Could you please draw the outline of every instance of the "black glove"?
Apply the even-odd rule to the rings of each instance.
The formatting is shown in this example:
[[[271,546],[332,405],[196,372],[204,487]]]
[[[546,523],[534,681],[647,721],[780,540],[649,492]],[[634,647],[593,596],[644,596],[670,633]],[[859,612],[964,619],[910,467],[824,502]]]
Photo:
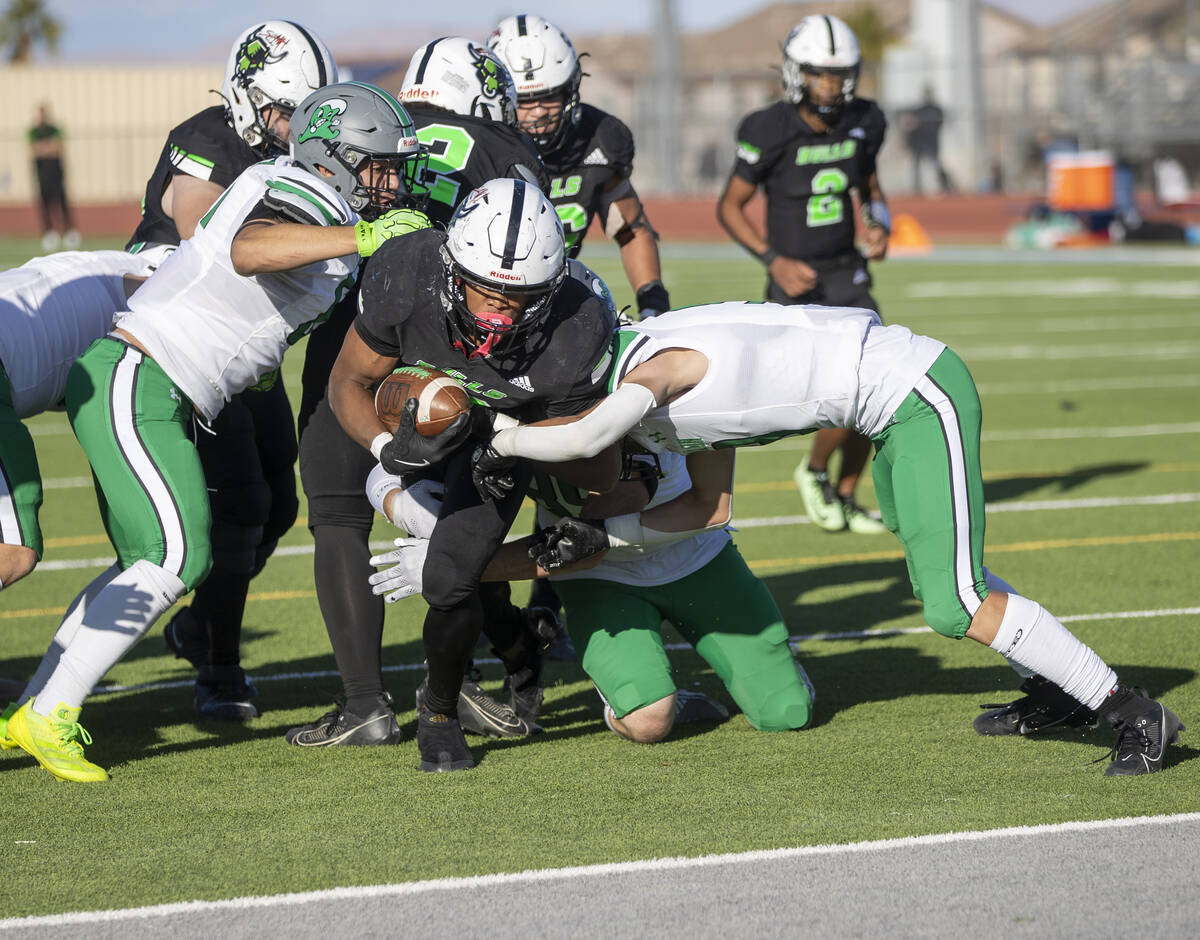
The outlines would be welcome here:
[[[661,281],[655,280],[645,285],[636,292],[636,298],[640,319],[652,318],[670,309],[670,296]]]
[[[489,442],[477,444],[472,454],[472,480],[481,498],[485,500],[502,500],[514,489],[515,481],[511,471],[517,462],[517,458],[499,456]]]
[[[387,472],[397,475],[434,465],[449,456],[464,440],[469,427],[469,413],[462,414],[449,426],[435,435],[427,437],[418,433],[415,426],[415,416],[419,403],[417,398],[411,396],[404,404],[399,424],[391,439],[381,448],[379,462]]]
[[[538,532],[529,549],[529,555],[543,569],[549,571],[580,561],[609,548],[608,536],[603,520],[597,519],[589,520],[565,517],[552,526]]]

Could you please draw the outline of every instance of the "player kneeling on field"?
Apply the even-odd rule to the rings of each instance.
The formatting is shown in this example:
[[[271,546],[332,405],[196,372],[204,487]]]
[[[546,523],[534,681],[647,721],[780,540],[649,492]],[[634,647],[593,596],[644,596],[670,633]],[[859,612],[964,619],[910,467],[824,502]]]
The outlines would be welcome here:
[[[1161,770],[1167,749],[1183,727],[1176,714],[1119,681],[1111,668],[1046,610],[990,576],[983,565],[985,512],[979,455],[981,408],[976,387],[963,361],[942,343],[897,325],[882,326],[876,314],[862,309],[723,303],[681,310],[619,330],[609,398],[571,424],[500,429],[480,456],[490,462],[516,457],[548,462],[581,459],[629,434],[643,447],[685,453],[696,491],[642,513],[586,526],[573,519],[548,539],[548,564],[572,562],[606,546],[647,545],[727,523],[728,484],[715,485],[725,448],[763,444],[821,427],[854,427],[876,443],[873,477],[884,521],[901,541],[916,595],[923,601],[926,623],[949,638],[969,637],[1003,654],[1010,662],[1055,684],[1073,699],[1104,717],[1117,733],[1108,775],[1137,775]]]
[[[167,609],[203,579],[211,566],[209,506],[203,471],[189,432],[193,419],[212,422],[226,401],[280,366],[286,349],[321,321],[356,275],[360,256],[369,256],[384,239],[429,225],[424,215],[400,208],[426,161],[405,110],[388,93],[360,82],[329,85],[306,98],[290,120],[291,156],[257,164],[244,171],[202,219],[195,237],[185,240],[134,295],[110,336],[93,344],[71,369],[65,394],[69,419],[91,465],[118,561],[96,579],[72,602],[49,650],[25,692],[26,700],[8,722],[8,736],[57,778],[81,781],[107,780],[106,770],[84,759],[81,742],[91,741],[78,722],[80,707],[99,679]]]
[[[677,722],[728,718],[725,707],[704,694],[676,689],[660,632],[663,619],[671,621],[713,668],[753,726],[766,731],[802,728],[811,722],[812,686],[790,653],[783,618],[765,585],[748,570],[727,529],[723,527],[650,547],[628,546],[574,567],[553,572],[554,585],[565,606],[568,630],[603,700],[605,722],[620,735],[640,743],[662,740]],[[421,592],[429,534],[442,508],[442,486],[426,479],[405,486],[404,479],[377,466],[368,482],[367,493],[378,511],[414,538],[396,540],[397,548],[371,560],[384,569],[370,578],[372,589],[390,602]],[[535,472],[530,494],[537,502],[540,525],[549,526],[568,511],[593,517],[620,516],[673,500],[693,488],[682,457],[667,453],[661,467],[646,455],[626,461],[628,479],[603,496],[590,495],[541,471]],[[546,549],[535,537],[502,545],[483,574],[483,581],[525,579],[546,574],[529,556]],[[608,287],[580,262],[570,262],[570,274],[611,305]],[[531,694],[512,682],[512,708],[520,715],[529,714]],[[731,451],[721,467],[719,485],[730,486],[733,462]]]

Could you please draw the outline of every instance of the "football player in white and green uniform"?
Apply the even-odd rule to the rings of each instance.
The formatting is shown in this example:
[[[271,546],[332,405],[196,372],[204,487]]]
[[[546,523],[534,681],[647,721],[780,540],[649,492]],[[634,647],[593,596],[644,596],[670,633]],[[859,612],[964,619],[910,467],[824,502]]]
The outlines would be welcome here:
[[[285,350],[318,323],[356,277],[359,256],[369,256],[384,238],[429,225],[423,215],[406,210],[389,211],[420,174],[424,158],[408,116],[394,98],[373,86],[355,82],[329,85],[306,98],[293,117],[290,133],[292,156],[251,166],[226,190],[200,222],[196,235],[184,241],[136,294],[108,337],[95,342],[70,370],[65,398],[71,424],[92,466],[106,528],[117,553],[118,562],[89,585],[71,607],[8,726],[8,736],[56,777],[84,782],[108,779],[106,771],[84,758],[81,743],[90,740],[77,721],[81,704],[101,677],[164,612],[205,577],[211,565],[208,500],[202,468],[189,432],[195,415],[209,423],[229,399],[280,366]]]
[[[985,513],[979,457],[981,410],[975,385],[963,361],[942,343],[899,326],[883,326],[875,313],[860,309],[725,303],[686,309],[620,330],[610,396],[574,423],[553,427],[518,427],[498,431],[478,462],[482,470],[516,457],[550,462],[584,458],[627,434],[645,447],[687,454],[694,487],[685,496],[648,510],[594,523],[567,520],[549,536],[538,561],[545,567],[576,560],[606,547],[657,544],[683,533],[728,524],[731,501],[728,487],[699,484],[723,479],[715,471],[723,449],[761,444],[824,427],[851,427],[875,441],[874,479],[884,521],[902,541],[915,594],[923,603],[926,623],[952,639],[967,636],[994,649],[1019,666],[1046,679],[1109,721],[1118,734],[1108,775],[1142,774],[1162,769],[1166,747],[1183,727],[1176,715],[1118,681],[1114,671],[1043,608],[989,575],[983,565]]]
[[[0,591],[31,572],[42,554],[42,537],[37,515],[42,501],[41,479],[32,439],[22,420],[62,406],[68,372],[75,359],[95,340],[111,329],[113,317],[158,258],[136,257],[117,251],[59,253],[33,259],[21,266],[0,273]]]

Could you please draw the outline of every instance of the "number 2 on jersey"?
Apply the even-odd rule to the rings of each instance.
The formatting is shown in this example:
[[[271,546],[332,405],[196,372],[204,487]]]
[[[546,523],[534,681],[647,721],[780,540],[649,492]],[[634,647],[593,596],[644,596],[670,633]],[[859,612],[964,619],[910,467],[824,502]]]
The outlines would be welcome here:
[[[845,172],[836,168],[825,168],[814,175],[811,188],[814,195],[809,198],[807,205],[807,224],[809,228],[836,224],[843,220],[843,193],[847,190],[848,178]]]
[[[429,149],[429,162],[425,181],[431,199],[452,207],[457,206],[460,184],[448,175],[464,170],[476,142],[464,128],[441,124],[431,124],[417,130],[417,139]]]

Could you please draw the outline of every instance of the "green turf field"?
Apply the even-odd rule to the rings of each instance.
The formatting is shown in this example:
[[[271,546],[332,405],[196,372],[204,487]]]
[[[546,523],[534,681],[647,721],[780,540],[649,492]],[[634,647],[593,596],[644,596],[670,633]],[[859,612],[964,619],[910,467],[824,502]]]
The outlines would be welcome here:
[[[412,694],[420,674],[422,602],[413,598],[388,609],[386,675],[410,739],[397,748],[305,751],[284,744],[282,732],[325,711],[339,685],[312,586],[309,533],[299,524],[251,590],[243,662],[259,684],[261,717],[241,728],[195,723],[188,668],[165,653],[159,625],[104,681],[126,689],[94,696],[82,718],[95,740],[86,754],[113,772],[108,784],[59,784],[20,751],[0,755],[0,829],[4,837],[0,899],[5,917],[668,856],[729,852],[1073,820],[1193,811],[1200,807],[1200,698],[1197,570],[1200,564],[1200,314],[1195,269],[1147,263],[1118,265],[891,262],[876,267],[876,291],[886,318],[950,342],[971,366],[984,398],[989,567],[1062,618],[1130,681],[1146,686],[1192,725],[1164,773],[1143,779],[1105,779],[1101,762],[1112,737],[1108,731],[1031,741],[981,739],[970,727],[980,703],[1011,699],[1018,680],[994,652],[924,632],[848,639],[813,635],[922,626],[893,537],[830,535],[786,519],[803,513],[790,473],[807,445],[801,437],[740,454],[735,512],[740,547],[778,599],[818,693],[817,726],[801,733],[757,734],[738,714],[721,726],[687,726],[663,745],[633,746],[603,728],[599,700],[575,664],[549,666],[544,735],[520,743],[474,743],[480,765],[469,774],[417,774]],[[43,569],[0,595],[0,675],[28,676],[40,659],[64,607],[109,554],[82,456],[61,414],[32,420],[47,488],[42,518],[48,541]],[[761,296],[761,269],[750,260],[720,251],[667,254],[664,278],[677,305]],[[731,701],[697,656],[674,652],[679,682]],[[631,299],[615,254],[601,251],[591,257],[622,302]],[[0,263],[19,263],[33,243],[0,243]],[[297,390],[301,352],[290,359],[289,388]],[[500,667],[485,666],[485,685],[496,689]]]

